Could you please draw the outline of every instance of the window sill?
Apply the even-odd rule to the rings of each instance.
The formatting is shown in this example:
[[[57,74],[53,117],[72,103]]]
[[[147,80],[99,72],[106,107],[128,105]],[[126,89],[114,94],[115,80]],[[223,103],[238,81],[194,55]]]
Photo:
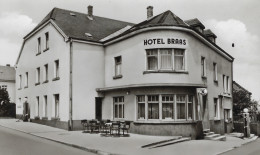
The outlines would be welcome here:
[[[156,73],[177,73],[184,74],[188,74],[188,71],[183,71],[169,70],[157,70],[151,71],[153,70],[149,70],[147,71],[143,71],[143,74]]]
[[[42,84],[50,82],[49,81],[49,80],[45,80]]]
[[[112,77],[114,78],[112,79],[119,79],[123,77],[122,75],[117,75]]]
[[[48,117],[42,117],[42,120],[48,120]]]
[[[45,49],[42,51],[45,52],[49,50],[49,47]]]
[[[18,90],[21,90],[23,88],[18,88]]]
[[[53,78],[52,81],[55,81],[60,80],[60,77],[55,77],[57,78]]]
[[[51,120],[58,121],[61,119],[58,117],[52,117]]]
[[[42,53],[37,53],[36,56],[40,55]]]
[[[35,86],[40,85],[40,82],[37,82],[36,84],[35,82]]]

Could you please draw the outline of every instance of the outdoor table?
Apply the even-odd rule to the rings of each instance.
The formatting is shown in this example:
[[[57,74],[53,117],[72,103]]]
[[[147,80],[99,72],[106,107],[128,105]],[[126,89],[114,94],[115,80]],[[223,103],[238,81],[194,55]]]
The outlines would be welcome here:
[[[109,127],[109,132],[111,135],[111,129],[112,123],[105,123],[105,126]],[[106,133],[107,135],[107,132]]]

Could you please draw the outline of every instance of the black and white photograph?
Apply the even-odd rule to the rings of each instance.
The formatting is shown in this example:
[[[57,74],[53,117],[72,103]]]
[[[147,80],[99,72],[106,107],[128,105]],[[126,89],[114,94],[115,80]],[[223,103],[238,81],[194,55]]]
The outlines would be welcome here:
[[[0,155],[138,155],[260,155],[260,92],[260,19],[260,1],[256,0],[0,0]]]

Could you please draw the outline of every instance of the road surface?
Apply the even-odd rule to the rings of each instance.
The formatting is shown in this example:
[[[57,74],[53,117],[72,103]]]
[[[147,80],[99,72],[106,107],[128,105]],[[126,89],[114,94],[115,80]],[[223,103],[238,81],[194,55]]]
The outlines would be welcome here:
[[[242,146],[231,151],[227,152],[221,155],[260,155],[260,141],[259,137],[256,141],[243,145]]]
[[[48,140],[34,136],[24,133],[10,129],[6,128],[0,126],[0,155],[93,155],[95,154],[86,151],[75,148],[65,145]]]

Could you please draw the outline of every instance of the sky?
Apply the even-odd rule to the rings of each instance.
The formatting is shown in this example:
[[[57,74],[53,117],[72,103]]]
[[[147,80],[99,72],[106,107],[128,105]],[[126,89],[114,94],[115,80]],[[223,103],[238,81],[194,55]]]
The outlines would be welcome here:
[[[234,70],[234,74],[233,80],[237,82],[252,93],[252,98],[258,101],[260,101],[260,72],[260,33],[259,28],[260,22],[259,18],[260,12],[260,0],[0,0],[0,65],[4,65],[9,64],[14,65],[23,42],[23,37],[28,33],[55,7],[86,13],[88,4],[93,6],[93,14],[99,16],[125,21],[129,22],[138,23],[146,19],[146,10],[147,6],[153,6],[154,16],[165,11],[170,10],[182,19],[186,20],[194,18],[198,18],[203,23],[207,29],[211,29],[217,36],[216,43],[228,53],[235,58],[233,65]],[[236,47],[231,47],[233,42]]]

